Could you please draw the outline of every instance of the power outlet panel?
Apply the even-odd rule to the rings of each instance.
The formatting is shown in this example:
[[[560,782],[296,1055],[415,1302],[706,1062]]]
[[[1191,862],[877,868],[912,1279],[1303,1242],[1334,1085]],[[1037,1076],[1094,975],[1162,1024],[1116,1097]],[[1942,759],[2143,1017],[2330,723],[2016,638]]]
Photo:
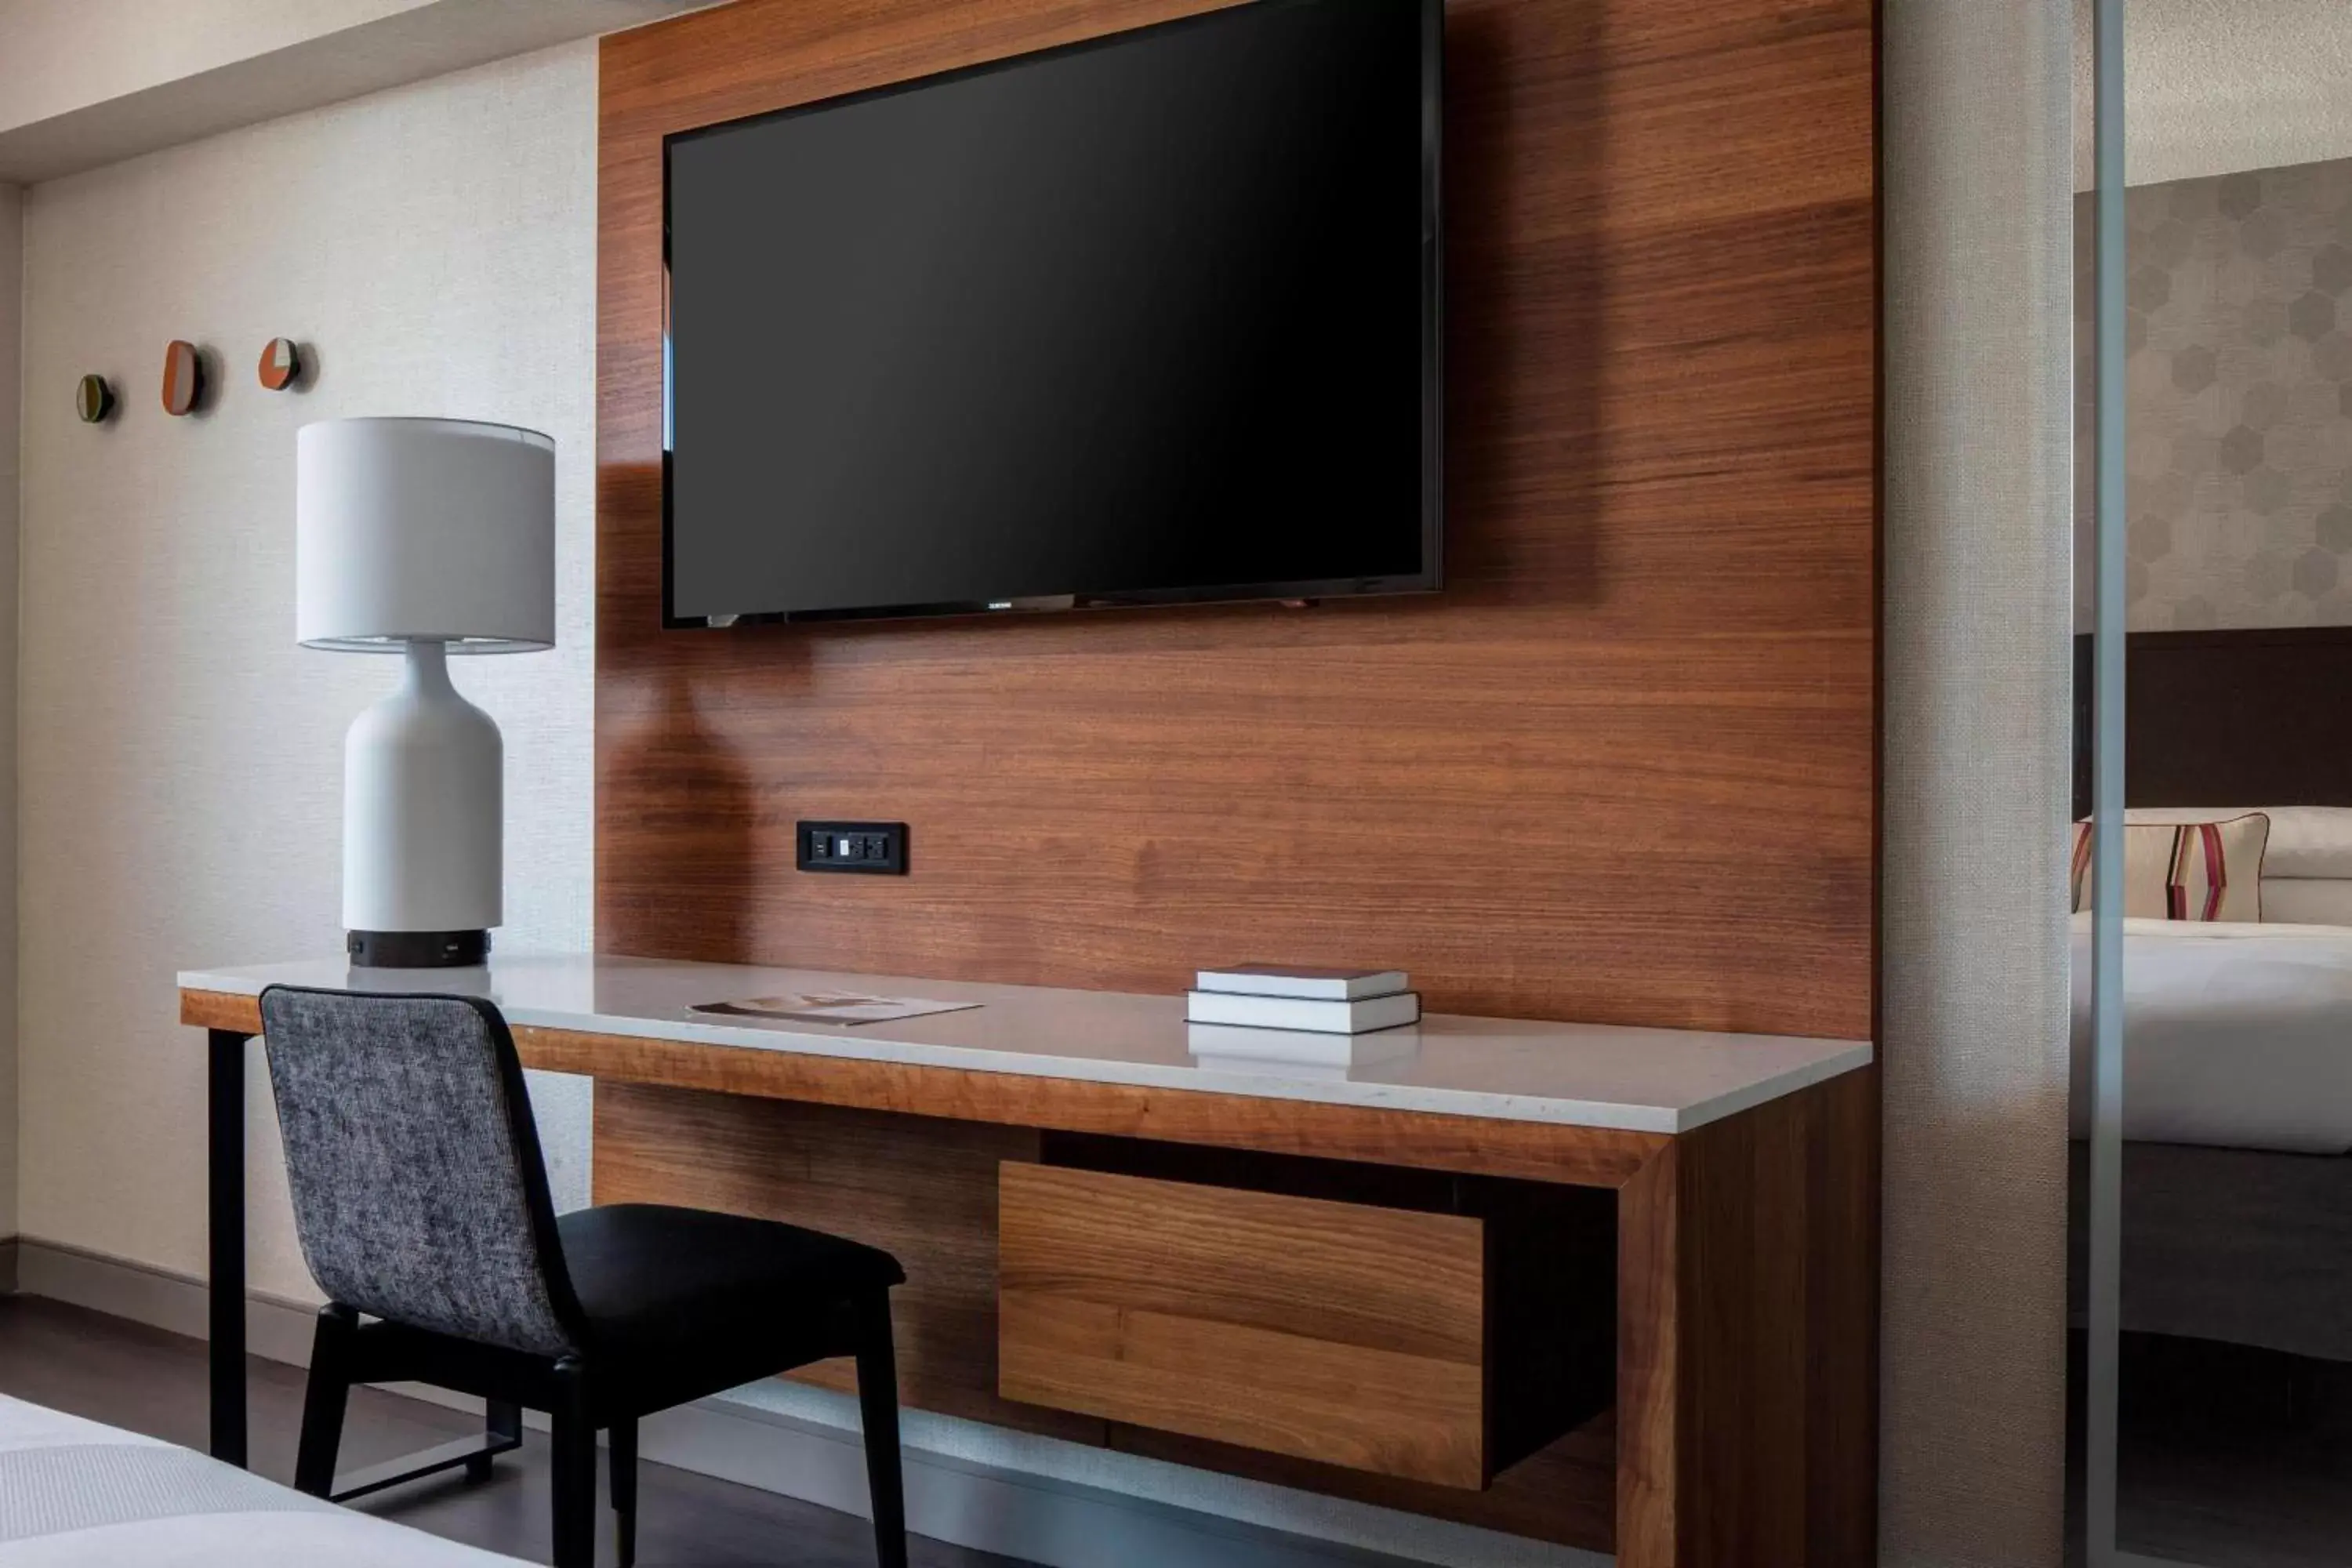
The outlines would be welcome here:
[[[908,868],[908,824],[888,822],[803,821],[796,824],[796,865],[799,870],[877,875],[906,875]]]

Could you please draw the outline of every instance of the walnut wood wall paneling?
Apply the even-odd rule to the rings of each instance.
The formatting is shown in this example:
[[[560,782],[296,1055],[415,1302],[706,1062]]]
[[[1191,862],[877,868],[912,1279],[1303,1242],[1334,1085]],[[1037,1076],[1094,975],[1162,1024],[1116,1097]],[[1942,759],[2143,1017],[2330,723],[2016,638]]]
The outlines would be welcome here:
[[[659,136],[664,132],[1210,8],[1215,0],[741,0],[605,40],[600,177],[597,920],[602,946],[656,955],[1171,992],[1197,963],[1252,957],[1406,966],[1437,1009],[1859,1037],[1872,1030],[1875,654],[1874,7],[1867,0],[1454,0],[1448,9],[1449,590],[1433,600],[664,634],[659,622]],[[908,879],[821,879],[793,871],[793,822],[834,816],[909,820],[922,846]]]
[[[597,921],[602,946],[658,955],[1172,992],[1198,962],[1252,956],[1407,966],[1438,1009],[1852,1036],[1872,1032],[1875,646],[1874,5],[1868,0],[1453,0],[1448,11],[1449,591],[1426,601],[667,635],[659,630],[659,137],[661,133],[1213,7],[1217,0],[741,0],[605,41],[600,174]],[[1620,1267],[1648,1266],[1676,1235],[1699,1242],[1651,1298],[1620,1304],[1618,1415],[1594,1420],[1470,1494],[1114,1426],[1114,1446],[1603,1550],[1630,1563],[1721,1561],[1723,1521],[1758,1520],[1756,1561],[1865,1562],[1871,1513],[1869,1360],[1757,1345],[1741,1291],[1804,1291],[1807,1345],[1869,1340],[1875,1220],[1859,1169],[1875,1170],[1874,1075],[1803,1096],[1801,1137],[1767,1113],[1675,1146],[1625,1135],[1566,1179],[1621,1184]],[[996,1087],[956,1079],[951,1091],[812,1069],[782,1083],[723,1052],[671,1059],[649,1046],[630,1073],[708,1087],[1009,1120]],[[908,879],[817,879],[793,872],[792,823],[827,816],[908,819],[923,841]],[[1259,1133],[1161,1119],[1181,1104],[1118,1093],[1052,1109],[1062,1129],[1249,1145]],[[1561,1178],[1552,1155],[1484,1133],[1417,1163]],[[1754,1192],[1804,1193],[1798,1262],[1774,1261]],[[1383,1130],[1348,1123],[1278,1147],[1379,1158]],[[524,1045],[544,1066],[611,1052],[554,1037]],[[1768,1433],[1795,1436],[1761,1455],[1717,1453]],[[1728,1465],[1719,1500],[1697,1481]]]

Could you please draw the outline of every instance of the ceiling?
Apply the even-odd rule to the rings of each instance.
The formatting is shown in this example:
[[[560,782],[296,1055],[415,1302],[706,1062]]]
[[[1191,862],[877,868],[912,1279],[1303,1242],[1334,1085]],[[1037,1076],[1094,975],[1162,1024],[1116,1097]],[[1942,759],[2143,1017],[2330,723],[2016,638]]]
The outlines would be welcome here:
[[[2352,156],[2352,0],[2124,0],[2127,180],[2133,185]],[[2091,186],[2091,12],[2089,0],[2075,0],[2075,188]]]
[[[503,58],[676,15],[710,0],[0,0],[0,182],[32,184],[215,133]]]

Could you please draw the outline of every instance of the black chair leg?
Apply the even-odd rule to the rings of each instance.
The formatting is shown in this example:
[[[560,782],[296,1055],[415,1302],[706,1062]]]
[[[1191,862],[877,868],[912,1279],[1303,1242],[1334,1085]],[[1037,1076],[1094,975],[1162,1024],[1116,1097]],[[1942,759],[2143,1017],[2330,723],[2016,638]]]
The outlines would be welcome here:
[[[295,1481],[297,1490],[324,1499],[331,1493],[350,1385],[351,1354],[357,1325],[356,1314],[348,1307],[330,1302],[318,1315],[298,1451]]]
[[[857,1308],[858,1348],[856,1353],[858,1392],[878,1562],[882,1568],[907,1568],[908,1560],[898,1421],[898,1394],[888,1292],[877,1291]]]
[[[594,1568],[597,1505],[596,1449],[585,1372],[576,1362],[565,1361],[557,1366],[558,1396],[551,1415],[552,1568]]]
[[[485,1421],[485,1436],[501,1443],[520,1443],[522,1424],[520,1405],[494,1400],[486,1402]],[[465,1466],[465,1478],[469,1484],[479,1484],[489,1479],[493,1473],[493,1455],[486,1452],[468,1458]]]
[[[609,1431],[610,1490],[614,1517],[614,1538],[619,1568],[633,1568],[635,1550],[636,1520],[637,1422],[634,1416],[614,1420]]]

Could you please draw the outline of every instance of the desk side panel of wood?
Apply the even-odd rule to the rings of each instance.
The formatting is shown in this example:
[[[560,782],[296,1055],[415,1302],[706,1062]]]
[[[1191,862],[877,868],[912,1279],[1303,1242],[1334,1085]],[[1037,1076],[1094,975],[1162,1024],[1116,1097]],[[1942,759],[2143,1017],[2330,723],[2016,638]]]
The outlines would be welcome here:
[[[1622,1568],[1737,1563],[1760,1568],[1855,1568],[1875,1561],[1878,1085],[1875,1068],[1858,1071],[1682,1136],[1620,1191],[1618,1561]]]

